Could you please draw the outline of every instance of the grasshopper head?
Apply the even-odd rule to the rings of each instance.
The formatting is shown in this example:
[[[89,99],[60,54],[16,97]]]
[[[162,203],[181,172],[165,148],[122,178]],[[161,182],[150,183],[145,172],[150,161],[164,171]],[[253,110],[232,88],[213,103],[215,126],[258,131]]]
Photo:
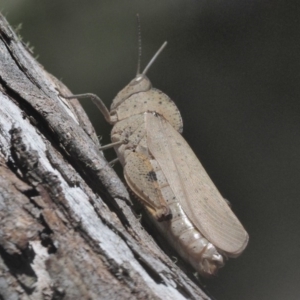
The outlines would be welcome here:
[[[111,110],[115,109],[118,106],[124,101],[132,95],[140,92],[144,92],[150,90],[152,87],[150,80],[148,79],[146,75],[142,74],[137,74],[137,75],[134,79],[130,81],[130,83],[121,90],[116,96],[113,101],[111,106]]]
[[[114,99],[111,106],[111,110],[113,110],[117,108],[120,104],[132,95],[140,92],[144,92],[150,90],[152,87],[150,80],[146,77],[146,74],[150,67],[158,56],[160,54],[167,44],[167,42],[164,42],[163,44],[155,54],[150,61],[143,71],[144,72],[140,73],[140,55],[139,57],[139,61],[138,65],[137,74],[135,78],[126,86],[120,91]]]

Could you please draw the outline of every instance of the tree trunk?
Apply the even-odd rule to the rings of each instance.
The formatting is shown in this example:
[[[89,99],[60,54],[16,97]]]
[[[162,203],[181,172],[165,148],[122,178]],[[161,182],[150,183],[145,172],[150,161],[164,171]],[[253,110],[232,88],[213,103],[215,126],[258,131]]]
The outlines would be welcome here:
[[[66,100],[58,95],[70,93],[64,85],[42,68],[8,25],[4,17],[0,16],[0,223],[0,299],[209,299],[201,289],[166,256],[144,229],[132,211],[127,190],[100,152],[98,139],[86,115],[77,100]]]

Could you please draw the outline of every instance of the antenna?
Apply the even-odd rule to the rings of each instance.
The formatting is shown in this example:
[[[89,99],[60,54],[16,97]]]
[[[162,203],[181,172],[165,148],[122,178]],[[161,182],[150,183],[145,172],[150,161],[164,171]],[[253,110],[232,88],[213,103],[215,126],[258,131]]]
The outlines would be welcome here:
[[[145,75],[155,60],[158,56],[163,50],[166,46],[167,45],[167,41],[166,40],[155,54],[148,64],[143,71],[142,74]]]
[[[137,12],[137,21],[138,25],[137,23],[138,29],[138,57],[137,72],[136,76],[140,74],[141,57],[142,55],[142,49],[141,32],[141,24],[139,14]]]

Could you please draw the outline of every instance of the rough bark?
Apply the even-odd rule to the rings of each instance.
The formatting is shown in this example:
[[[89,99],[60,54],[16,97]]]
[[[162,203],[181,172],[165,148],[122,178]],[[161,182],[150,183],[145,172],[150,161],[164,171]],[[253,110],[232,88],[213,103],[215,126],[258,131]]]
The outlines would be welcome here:
[[[59,92],[65,94],[70,93],[66,87],[41,67],[35,60],[30,52],[19,40],[4,18],[0,15],[0,299],[209,299],[202,290],[173,263],[156,244],[143,228],[131,210],[128,192],[100,151],[96,135],[86,115],[77,100],[67,101],[59,96]]]

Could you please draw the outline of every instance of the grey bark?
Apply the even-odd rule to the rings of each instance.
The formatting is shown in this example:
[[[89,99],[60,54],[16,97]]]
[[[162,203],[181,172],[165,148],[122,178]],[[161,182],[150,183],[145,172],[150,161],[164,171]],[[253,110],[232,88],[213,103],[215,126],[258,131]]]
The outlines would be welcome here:
[[[8,25],[4,17],[0,16],[0,274],[0,299],[209,299],[209,297],[166,256],[144,229],[132,211],[127,190],[99,150],[99,143],[92,126],[77,100],[66,100],[58,95],[70,93],[64,85],[42,68]]]

